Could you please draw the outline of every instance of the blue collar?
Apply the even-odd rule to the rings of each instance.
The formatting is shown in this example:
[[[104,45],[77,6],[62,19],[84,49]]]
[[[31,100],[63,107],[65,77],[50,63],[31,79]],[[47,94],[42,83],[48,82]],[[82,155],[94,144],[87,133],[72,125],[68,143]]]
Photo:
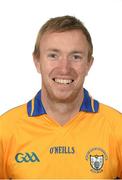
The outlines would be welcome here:
[[[44,107],[41,100],[41,89],[34,98],[27,103],[27,108],[28,116],[34,117],[32,116],[37,116],[45,114],[47,114],[45,109],[44,108]],[[99,102],[93,99],[90,96],[87,90],[85,88],[84,91],[84,98],[80,108],[79,112],[82,111],[94,113],[98,112],[99,106]]]

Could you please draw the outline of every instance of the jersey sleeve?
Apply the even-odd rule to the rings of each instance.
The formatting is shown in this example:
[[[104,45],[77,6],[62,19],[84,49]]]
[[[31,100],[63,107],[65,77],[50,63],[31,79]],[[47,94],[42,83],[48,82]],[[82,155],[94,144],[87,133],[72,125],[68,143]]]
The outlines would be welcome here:
[[[4,159],[3,156],[4,158],[3,145],[3,140],[2,135],[3,129],[2,131],[1,122],[0,125],[0,179],[5,178],[4,175]],[[1,119],[1,118],[0,117],[0,119]]]
[[[117,151],[119,164],[118,167],[118,173],[119,171],[118,176],[121,180],[122,178],[122,115],[120,112],[119,120],[116,126],[116,130],[117,140]]]
[[[120,141],[119,139],[118,146],[118,151],[117,149],[118,155],[119,163],[118,170],[119,168],[118,172],[119,170],[119,175],[118,176],[121,180],[122,178],[122,137]]]
[[[6,136],[7,138],[6,133],[7,129],[5,125],[4,124],[4,120],[1,115],[0,120],[0,179],[7,179],[7,172],[6,167],[7,169],[5,162],[5,157],[6,143]]]

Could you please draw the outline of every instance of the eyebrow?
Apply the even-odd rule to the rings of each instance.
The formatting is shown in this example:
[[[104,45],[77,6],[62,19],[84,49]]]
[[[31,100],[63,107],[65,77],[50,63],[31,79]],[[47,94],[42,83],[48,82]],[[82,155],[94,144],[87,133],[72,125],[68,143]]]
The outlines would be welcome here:
[[[69,53],[71,54],[84,54],[86,52],[82,51],[78,50],[80,51],[74,50]],[[51,49],[47,49],[47,51],[60,52],[60,50],[55,48],[53,49],[52,47]]]
[[[47,49],[47,51],[59,52],[61,50],[57,49],[54,48],[54,50],[52,47],[51,49]]]
[[[84,54],[86,52],[80,51],[75,51],[75,50],[70,53],[75,54]]]

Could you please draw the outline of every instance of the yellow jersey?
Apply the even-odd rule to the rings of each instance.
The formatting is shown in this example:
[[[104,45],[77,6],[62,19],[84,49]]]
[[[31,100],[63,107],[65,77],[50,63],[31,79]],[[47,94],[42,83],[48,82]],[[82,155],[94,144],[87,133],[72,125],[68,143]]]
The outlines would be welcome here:
[[[27,103],[11,110],[4,114],[0,118],[0,178],[22,179],[26,178],[55,179],[55,178],[59,179],[63,178],[67,179],[71,178],[72,179],[92,178],[96,179],[103,178],[103,179],[122,178],[122,114],[113,109],[94,100],[89,94],[88,91],[84,89],[84,98],[78,113],[64,125],[62,126],[53,119],[50,118],[43,106],[41,99],[41,92],[40,90],[33,99]]]

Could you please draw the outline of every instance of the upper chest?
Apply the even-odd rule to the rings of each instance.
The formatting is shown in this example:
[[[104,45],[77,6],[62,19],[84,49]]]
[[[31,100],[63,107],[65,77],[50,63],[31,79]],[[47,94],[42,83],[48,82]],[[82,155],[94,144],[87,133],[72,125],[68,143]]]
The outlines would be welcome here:
[[[116,143],[113,139],[113,134],[111,128],[105,123],[101,117],[96,120],[93,116],[86,117],[84,114],[83,116],[79,116],[64,126],[60,126],[54,122],[51,121],[47,116],[42,120],[36,119],[39,123],[34,123],[33,121],[22,123],[17,128],[13,137],[11,141],[10,145],[6,151],[6,163],[7,171],[10,177],[17,178],[51,178],[80,178],[84,177],[91,178],[109,178],[117,176],[117,170],[118,166],[116,150]]]

